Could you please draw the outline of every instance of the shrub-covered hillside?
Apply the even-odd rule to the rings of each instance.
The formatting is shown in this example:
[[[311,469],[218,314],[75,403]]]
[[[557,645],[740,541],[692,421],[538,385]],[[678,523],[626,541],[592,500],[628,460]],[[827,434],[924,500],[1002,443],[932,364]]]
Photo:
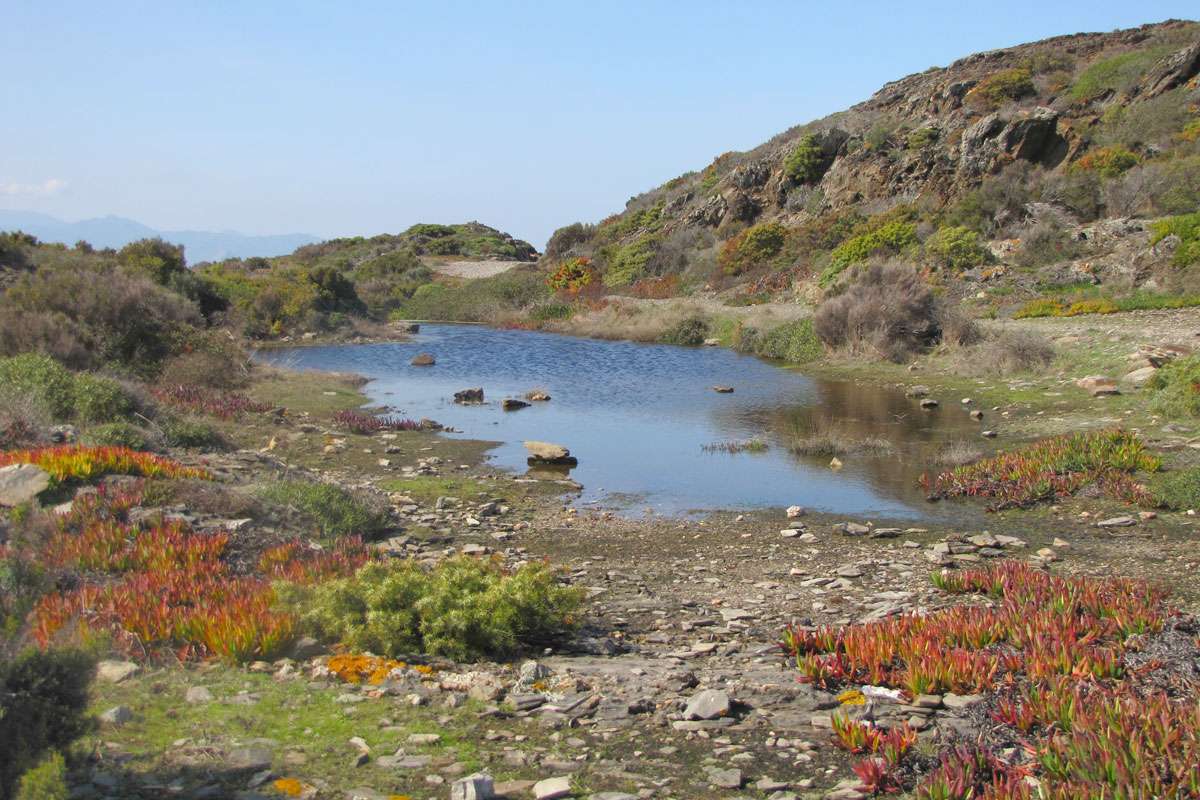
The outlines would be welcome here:
[[[585,270],[608,291],[648,297],[734,287],[755,297],[788,292],[811,300],[833,291],[869,259],[899,257],[963,296],[993,289],[1028,301],[1044,287],[1117,282],[1123,291],[1149,283],[1149,288],[1188,289],[1193,281],[1184,272],[1195,260],[1195,224],[1169,240],[1143,220],[1189,214],[1200,209],[1200,24],[1172,21],[1104,34],[1078,34],[976,55],[887,84],[868,100],[830,117],[790,129],[751,151],[722,153],[710,164],[631,199],[623,211],[595,225],[578,223],[557,230],[546,247],[547,268]]]

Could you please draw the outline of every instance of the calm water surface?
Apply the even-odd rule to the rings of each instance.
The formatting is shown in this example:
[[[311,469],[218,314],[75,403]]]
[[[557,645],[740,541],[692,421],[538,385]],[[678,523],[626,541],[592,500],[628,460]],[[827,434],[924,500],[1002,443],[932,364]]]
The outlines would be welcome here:
[[[459,325],[425,325],[410,342],[298,348],[265,352],[262,360],[295,368],[355,372],[372,379],[364,390],[374,401],[410,418],[430,417],[461,432],[449,435],[501,442],[490,454],[495,464],[521,473],[528,470],[522,440],[537,439],[566,445],[580,461],[570,476],[585,486],[582,501],[672,514],[698,510],[798,505],[845,514],[922,518],[942,510],[925,502],[916,480],[938,448],[951,440],[978,441],[979,428],[951,397],[937,411],[925,412],[898,391],[862,384],[817,379],[721,348],[692,348],[585,339],[551,334]],[[844,469],[831,471],[828,456],[800,457],[789,452],[788,441],[813,429],[837,430],[856,438],[874,436],[888,439],[897,449],[888,458],[843,455]],[[757,437],[771,445],[766,453],[705,453],[704,444]],[[510,413],[498,405],[504,397],[520,397],[533,388],[545,389],[553,400]],[[488,404],[464,407],[451,401],[455,390],[482,385]],[[434,367],[413,367],[408,363],[417,352],[430,352],[438,360]],[[712,385],[734,386],[733,394],[717,394]]]

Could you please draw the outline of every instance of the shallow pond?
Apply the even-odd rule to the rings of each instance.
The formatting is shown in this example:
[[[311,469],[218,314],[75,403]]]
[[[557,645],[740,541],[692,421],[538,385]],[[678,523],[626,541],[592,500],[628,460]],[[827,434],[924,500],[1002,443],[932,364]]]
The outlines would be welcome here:
[[[585,486],[581,501],[674,514],[694,510],[772,507],[793,505],[846,514],[924,519],[950,510],[927,504],[916,480],[923,471],[934,468],[934,455],[950,441],[980,445],[979,427],[954,398],[942,398],[942,408],[926,412],[897,390],[863,384],[818,379],[722,348],[693,348],[587,339],[535,332],[498,330],[478,326],[429,324],[411,342],[311,347],[267,351],[262,360],[295,368],[355,372],[371,379],[364,389],[374,402],[411,419],[430,417],[459,431],[450,435],[501,442],[490,454],[496,465],[522,473],[528,469],[522,441],[532,439],[565,444],[580,461],[569,475]],[[885,439],[893,449],[886,455],[852,452],[839,456],[845,466],[834,471],[828,454],[796,455],[791,445],[816,431],[846,440]],[[516,411],[502,411],[500,400],[521,397],[533,388],[547,391],[553,400]],[[707,452],[703,446],[756,438],[768,444],[766,452]],[[468,387],[483,387],[486,405],[454,404],[453,393]],[[413,356],[426,351],[436,357],[433,367],[410,366]],[[715,393],[714,385],[733,386],[733,393]]]

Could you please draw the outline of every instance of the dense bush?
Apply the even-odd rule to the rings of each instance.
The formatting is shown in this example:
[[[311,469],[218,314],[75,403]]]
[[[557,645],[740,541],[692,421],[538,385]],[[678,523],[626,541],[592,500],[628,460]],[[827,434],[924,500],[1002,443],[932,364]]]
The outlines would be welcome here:
[[[813,183],[821,177],[821,171],[824,160],[821,147],[815,136],[810,134],[804,136],[790,152],[784,162],[784,174],[792,181],[796,183]]]
[[[1002,70],[988,75],[969,91],[966,98],[967,102],[982,108],[994,108],[1006,102],[1020,99],[1036,93],[1030,70],[1021,67]]]
[[[1183,417],[1200,416],[1200,393],[1195,390],[1200,384],[1200,356],[1192,356],[1187,358],[1177,359],[1167,364],[1157,371],[1145,387],[1151,394],[1150,406],[1152,410],[1168,416]]]
[[[1135,85],[1156,62],[1171,52],[1171,47],[1152,47],[1130,51],[1096,61],[1087,67],[1077,78],[1070,91],[1071,98],[1077,101],[1090,101],[1101,97],[1110,92],[1126,92]]]
[[[830,265],[820,276],[820,285],[827,288],[849,266],[863,262],[874,255],[898,255],[918,243],[916,223],[894,220],[848,239],[833,250],[830,256]]]
[[[206,422],[186,417],[167,416],[160,421],[163,437],[168,446],[193,449],[219,449],[224,447],[225,443],[219,432]]]
[[[550,259],[561,258],[570,254],[578,247],[588,244],[595,233],[595,226],[577,222],[558,229],[552,234],[546,246],[545,256]]]
[[[259,499],[269,503],[292,508],[310,518],[322,536],[345,536],[355,534],[370,537],[386,527],[388,518],[386,508],[367,494],[355,494],[332,484],[297,481],[283,481],[267,485],[258,492]]]
[[[322,638],[338,641],[350,650],[394,657],[404,654],[427,653],[464,661],[483,657],[504,658],[530,648],[553,643],[571,628],[582,597],[578,590],[558,585],[550,568],[543,564],[527,564],[508,574],[496,563],[459,556],[428,569],[413,561],[367,564],[351,577],[308,589],[280,585],[276,591],[284,607],[295,612],[304,626]]]
[[[694,346],[703,344],[709,333],[709,324],[703,317],[693,316],[684,319],[673,325],[659,337],[659,341],[666,344],[689,346]]]
[[[0,663],[0,796],[11,797],[22,774],[36,764],[47,750],[64,748],[88,729],[85,713],[94,664],[90,656],[75,650],[30,650]]]
[[[809,363],[820,358],[824,352],[821,343],[817,336],[812,319],[805,319],[792,322],[784,323],[772,329],[764,335],[757,337],[752,352],[763,357],[778,359],[795,364]]]
[[[1115,178],[1140,163],[1140,157],[1125,147],[1118,145],[1098,148],[1088,152],[1074,163],[1075,168],[1086,171],[1094,171],[1106,178]]]
[[[112,446],[127,447],[134,450],[144,451],[156,449],[156,437],[143,428],[128,422],[114,422],[92,427],[86,433],[84,437],[86,443],[95,446]]]
[[[543,273],[533,268],[521,267],[492,277],[477,279],[462,286],[432,283],[423,285],[401,307],[396,316],[407,319],[416,319],[477,322],[500,322],[507,316],[515,315],[538,302],[549,298],[551,290],[546,286]]]
[[[76,420],[88,423],[112,421],[126,417],[136,406],[135,400],[125,388],[112,379],[89,374],[74,374],[48,356],[36,353],[28,353],[8,358],[0,358],[0,384],[25,396],[28,401],[45,410],[47,416],[56,421]]]
[[[990,237],[1024,219],[1026,205],[1035,199],[1033,189],[1038,182],[1034,169],[1026,162],[1019,161],[1004,169],[1000,174],[986,177],[979,187],[962,196],[948,208],[942,219],[942,224],[949,226],[964,226]]]
[[[752,226],[726,241],[722,246],[718,259],[722,269],[727,275],[736,275],[756,267],[764,265],[783,251],[786,239],[787,229],[777,222],[768,222]]]
[[[74,368],[86,369],[111,366],[142,375],[154,375],[164,358],[176,352],[202,320],[196,305],[178,294],[148,280],[114,271],[101,275],[82,269],[40,270],[15,282],[0,299],[0,356],[35,351],[53,355]]]
[[[991,253],[981,242],[978,233],[963,226],[941,227],[924,242],[925,251],[939,266],[957,271],[965,270],[987,263],[991,260]]]
[[[14,800],[69,800],[70,794],[66,779],[66,765],[62,755],[55,749],[22,776]]]
[[[1188,467],[1168,471],[1158,476],[1152,483],[1151,488],[1159,505],[1174,510],[1200,509],[1200,467]]]
[[[929,287],[912,268],[898,265],[873,265],[860,273],[857,280],[842,294],[824,301],[818,308],[814,318],[814,330],[823,343],[832,348],[846,348],[856,352],[867,352],[892,361],[901,362],[911,357],[939,339],[942,334],[944,312]]]
[[[605,246],[600,252],[606,264],[603,280],[604,285],[614,288],[628,286],[647,275],[647,268],[655,259],[661,239],[657,233],[646,233],[625,244]]]
[[[1177,236],[1180,240],[1172,261],[1176,266],[1183,267],[1200,262],[1200,212],[1160,220],[1151,225],[1152,242],[1156,243],[1171,235]]]

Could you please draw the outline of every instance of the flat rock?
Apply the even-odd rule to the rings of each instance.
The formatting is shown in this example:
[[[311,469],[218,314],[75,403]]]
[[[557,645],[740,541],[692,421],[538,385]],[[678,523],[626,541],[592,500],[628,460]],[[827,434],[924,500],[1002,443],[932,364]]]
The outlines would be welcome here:
[[[947,709],[954,710],[961,710],[977,704],[983,700],[983,695],[960,695],[948,693],[942,696],[942,703]]]
[[[125,724],[133,719],[133,712],[128,706],[120,705],[107,710],[99,715],[100,722],[107,725],[120,726]]]
[[[729,695],[722,690],[708,689],[700,692],[692,696],[685,707],[684,716],[686,720],[711,720],[728,716],[731,710],[731,701]]]
[[[544,779],[534,784],[533,791],[536,800],[557,800],[570,796],[572,792],[570,777],[560,776]]]
[[[0,506],[14,507],[32,501],[50,485],[50,475],[39,467],[31,464],[14,464],[0,469]]]
[[[97,680],[113,683],[120,683],[140,672],[140,666],[135,663],[127,661],[103,660],[98,663],[96,673]]]
[[[258,771],[270,769],[273,758],[273,753],[269,748],[257,746],[237,748],[229,752],[226,758],[225,766],[233,770]]]
[[[1097,522],[1096,526],[1102,528],[1127,527],[1137,525],[1136,521],[1132,516],[1122,515]]]
[[[1119,395],[1120,391],[1115,381],[1105,376],[1099,375],[1090,375],[1076,381],[1076,385],[1080,388],[1088,392],[1091,396],[1096,397],[1110,395]]]
[[[454,782],[451,787],[450,800],[492,800],[496,797],[493,779],[488,773],[475,773]]]
[[[530,453],[533,458],[546,461],[558,461],[566,459],[570,457],[570,450],[562,445],[533,440],[523,442],[525,449]]]
[[[708,777],[711,784],[720,788],[731,789],[740,789],[744,781],[743,775],[740,769],[733,768],[731,769],[713,769],[708,773]]]
[[[415,356],[409,363],[413,366],[431,366],[435,365],[436,361],[435,357],[429,353],[422,353]]]

